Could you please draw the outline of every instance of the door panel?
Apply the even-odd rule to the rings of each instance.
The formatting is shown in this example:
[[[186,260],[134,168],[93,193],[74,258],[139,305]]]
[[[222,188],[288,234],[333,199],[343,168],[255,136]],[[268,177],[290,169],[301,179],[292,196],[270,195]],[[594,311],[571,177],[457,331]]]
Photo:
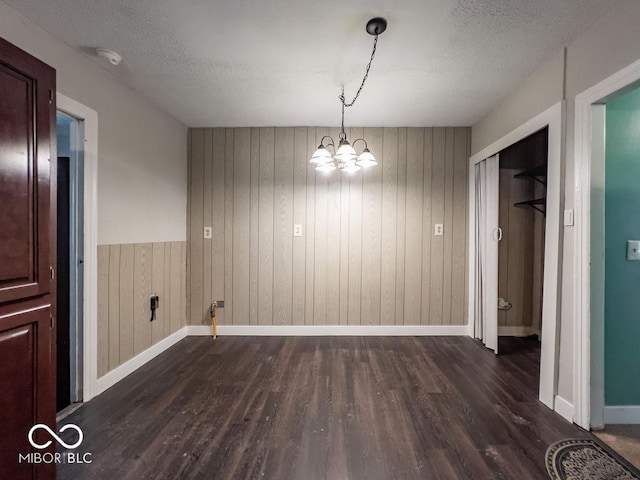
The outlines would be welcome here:
[[[486,218],[486,266],[485,301],[484,301],[486,328],[486,346],[498,354],[498,259],[498,243],[501,237],[499,230],[499,155],[486,159],[486,203],[487,207]]]
[[[55,282],[49,268],[55,264],[55,185],[51,183],[56,166],[51,161],[51,153],[55,148],[55,70],[0,38],[0,380],[0,426],[0,477],[20,479],[55,479],[55,464],[31,464],[24,458],[19,462],[19,454],[25,456],[34,451],[28,440],[28,431],[38,422],[55,429],[55,332],[53,328],[56,313]],[[44,444],[48,439],[40,430],[35,439]],[[50,446],[38,453],[55,453],[55,441]]]
[[[45,423],[51,425],[51,410],[49,397],[53,395],[51,381],[52,369],[50,360],[51,350],[50,305],[42,305],[17,312],[5,311],[0,317],[0,377],[2,381],[0,392],[0,422],[3,432],[0,436],[0,462],[3,478],[32,478],[32,473],[41,473],[37,478],[45,478],[45,472],[53,468],[44,465],[40,466],[22,462],[18,463],[18,454],[25,455],[36,450],[29,444],[27,436],[29,429],[37,423]]]
[[[12,61],[16,48],[2,41],[0,47],[0,130],[2,137],[0,143],[0,185],[2,193],[0,204],[0,293],[0,303],[49,293],[51,289],[49,278],[49,240],[50,232],[51,124],[50,97],[55,87],[55,78],[51,68],[31,57],[17,62]]]

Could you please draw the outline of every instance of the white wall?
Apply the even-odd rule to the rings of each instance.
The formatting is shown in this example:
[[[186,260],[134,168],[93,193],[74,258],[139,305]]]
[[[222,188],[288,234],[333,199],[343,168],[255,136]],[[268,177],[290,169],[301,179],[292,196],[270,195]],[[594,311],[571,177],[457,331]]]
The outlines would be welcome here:
[[[62,43],[0,1],[0,36],[55,68],[57,72],[57,91],[97,111],[99,127],[98,194],[98,244],[111,244],[178,241],[186,240],[187,158],[187,127],[155,106],[144,97],[119,83],[111,74],[96,63]]]
[[[623,0],[617,8],[596,21],[567,47],[567,74],[566,81],[567,103],[567,124],[565,166],[565,208],[574,208],[573,148],[574,144],[574,110],[575,96],[640,58],[640,3],[635,0]],[[562,50],[553,58],[543,65],[517,90],[506,96],[502,102],[472,128],[472,154],[479,151],[562,98]],[[565,227],[564,233],[561,324],[560,359],[558,394],[568,401],[573,402],[572,380],[573,372],[573,318],[574,268],[573,261],[574,227]]]

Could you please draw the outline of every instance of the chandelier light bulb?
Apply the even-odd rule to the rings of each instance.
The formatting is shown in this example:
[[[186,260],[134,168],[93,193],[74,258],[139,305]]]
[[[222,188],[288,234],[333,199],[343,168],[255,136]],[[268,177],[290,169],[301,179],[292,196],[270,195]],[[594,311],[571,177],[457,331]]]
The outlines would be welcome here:
[[[330,152],[322,145],[320,145],[313,155],[311,159],[310,158],[310,163],[318,165],[324,164],[332,161],[332,156]]]
[[[377,165],[377,162],[375,158],[368,148],[365,148],[363,152],[358,156],[356,163],[360,166],[365,168]]]
[[[333,161],[326,163],[322,164],[318,164],[315,168],[315,170],[327,173],[332,171],[336,169],[337,168]]]
[[[355,149],[350,145],[348,141],[342,140],[338,149],[335,156],[336,161],[340,164],[347,164],[351,162],[356,159],[357,155]]]

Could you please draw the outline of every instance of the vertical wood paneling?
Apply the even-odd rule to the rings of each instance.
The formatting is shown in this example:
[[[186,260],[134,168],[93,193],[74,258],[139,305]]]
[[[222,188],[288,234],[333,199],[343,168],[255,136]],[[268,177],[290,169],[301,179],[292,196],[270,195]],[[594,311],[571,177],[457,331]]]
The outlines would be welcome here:
[[[349,239],[350,217],[350,179],[351,175],[341,175],[340,182],[340,203],[339,207],[340,215],[340,226],[339,255],[339,301],[338,310],[339,312],[339,325],[348,325],[349,291]],[[348,134],[352,139],[350,130],[348,130]]]
[[[119,290],[120,338],[120,356],[119,361],[120,365],[134,356],[134,270],[135,248],[135,244],[125,244],[120,247]]]
[[[213,177],[214,173],[213,168],[213,129],[204,129],[203,175],[203,227],[213,227]],[[213,233],[212,238],[208,239],[203,238],[203,282],[201,303],[199,306],[201,313],[202,322],[205,323],[209,313],[213,288],[212,268],[213,238]]]
[[[328,323],[327,314],[327,262],[328,258],[327,253],[327,243],[328,239],[327,226],[327,197],[328,179],[331,174],[319,172],[315,175],[315,216],[314,223],[315,227],[314,250],[314,323],[324,325]],[[322,137],[331,133],[325,128],[316,128],[316,144],[319,144]]]
[[[192,202],[191,193],[192,164],[191,160],[192,156],[192,129],[188,129],[187,138],[187,152],[188,156],[187,169],[187,181],[188,185],[187,200],[187,247],[191,246],[192,231],[191,227],[192,223]],[[187,275],[190,275],[191,269],[191,258],[190,254],[187,254],[185,268],[186,266]],[[191,319],[191,310],[190,301],[188,301],[186,307],[186,317]],[[186,286],[186,298],[191,299],[190,292],[191,282],[189,281]]]
[[[98,295],[97,311],[98,309],[98,318],[97,333],[98,343],[97,347],[98,353],[98,378],[107,373],[109,369],[109,298],[107,294]],[[109,288],[108,274],[109,270],[109,263],[110,247],[107,245],[99,245],[97,255],[98,276],[97,283],[98,292],[108,292]]]
[[[361,325],[380,325],[381,289],[381,233],[382,187],[381,183],[382,177],[382,167],[366,168],[361,174],[363,179],[363,230],[362,243],[363,247],[362,256],[362,302]],[[382,136],[382,128],[364,128],[364,135],[371,150],[383,154]]]
[[[444,191],[444,216],[445,234],[443,238],[443,281],[442,304],[442,324],[451,324],[452,287],[453,279],[453,205],[454,183],[455,143],[455,128],[446,128],[446,147],[445,168]]]
[[[293,237],[292,268],[292,324],[297,325],[305,325],[305,299],[306,261],[305,236],[309,233],[305,231],[306,213],[306,193],[307,171],[308,164],[307,157],[308,146],[307,129],[302,126],[294,130],[293,180],[293,224],[299,224],[303,226],[303,237]]]
[[[119,294],[120,286],[120,245],[111,245],[109,249],[108,290],[108,299],[109,305],[108,309],[109,317],[109,371],[120,364],[120,298]]]
[[[212,251],[212,262],[211,266],[212,276],[212,291],[207,303],[217,300],[225,300],[225,241],[226,237],[225,206],[225,161],[226,141],[225,128],[214,128],[213,134],[212,169],[213,177],[211,181],[212,189],[212,241],[211,245]],[[225,309],[219,309],[216,314],[218,324],[225,324]],[[202,323],[209,324],[211,315],[207,314],[207,318]]]
[[[383,132],[382,149],[379,165],[382,175],[381,242],[381,270],[380,323],[384,325],[393,325],[397,322],[395,316],[396,304],[396,295],[397,219],[398,189],[398,162],[397,158],[398,148],[398,128],[385,128]]]
[[[134,329],[133,333],[134,353],[135,356],[151,346],[152,342],[152,329],[150,319],[149,298],[151,294],[152,244],[135,244],[134,257]]]
[[[310,325],[315,324],[314,319],[314,315],[315,275],[314,271],[315,265],[315,179],[316,173],[312,165],[307,163],[318,145],[316,132],[316,128],[307,128],[307,154],[305,158],[306,172],[307,170],[306,198],[305,227],[303,233],[306,237],[305,246],[305,325]]]
[[[468,159],[467,155],[468,129],[458,128],[455,132],[454,152],[452,208],[452,217],[450,221],[450,230],[452,237],[452,259],[451,263],[452,273],[452,281],[450,297],[451,307],[451,325],[462,325],[466,323],[465,319],[466,311],[464,307],[464,302],[459,301],[460,292],[464,292],[467,283],[465,272],[467,261],[466,235],[467,231],[467,181]],[[456,219],[466,219],[460,222]]]
[[[406,191],[406,225],[405,248],[405,295],[404,318],[404,325],[417,325],[421,324],[423,232],[423,179],[424,129],[418,128],[408,128],[407,133],[407,168]],[[430,227],[426,226],[427,233]]]
[[[258,284],[258,325],[273,325],[273,230],[274,214],[273,210],[274,200],[274,158],[275,132],[273,128],[260,128],[260,164],[259,205]]]
[[[249,246],[250,250],[249,255],[249,325],[258,325],[258,306],[259,302],[258,293],[258,264],[259,242],[259,196],[260,174],[260,129],[251,127],[250,168],[250,242]]]
[[[172,316],[171,318],[172,310],[171,302],[172,298],[171,285],[171,255],[172,243],[168,243],[164,245],[163,272],[163,276],[162,280],[163,286],[163,295],[161,299],[164,316],[163,321],[163,339],[172,333]]]
[[[186,241],[146,244],[102,245],[98,246],[98,288],[101,293],[98,299],[98,369],[101,376],[117,367],[152,345],[158,342],[186,325]],[[156,313],[156,320],[150,322],[150,311],[149,298],[152,292],[160,297],[160,306]]]
[[[340,323],[340,298],[341,294],[340,283],[340,255],[341,237],[340,233],[341,223],[341,182],[344,175],[340,172],[333,172],[338,174],[322,175],[326,178],[327,186],[326,202],[327,206],[326,217],[326,265],[324,285],[326,285],[326,325],[335,325]],[[339,133],[336,129],[332,129],[329,133],[334,139]]]
[[[181,320],[181,326],[187,325],[186,308],[186,304],[187,300],[186,291],[187,279],[186,264],[187,246],[185,242],[180,242],[181,246],[180,251],[181,251],[180,266],[180,285],[181,291],[180,296],[181,304],[180,308]]]
[[[225,309],[219,311],[219,324],[232,320],[238,324],[376,325],[381,324],[464,324],[465,316],[467,221],[467,165],[470,138],[468,128],[348,128],[349,140],[365,137],[380,166],[352,175],[317,173],[307,161],[325,133],[337,140],[338,129],[319,127],[247,129],[212,129],[211,166],[206,167],[207,135],[196,129],[191,131],[190,191],[189,272],[190,301],[198,298],[202,307],[213,299],[226,299]],[[209,197],[214,237],[211,242],[210,260],[198,250]],[[210,192],[196,180],[196,172],[205,177],[211,169]],[[207,288],[207,268],[211,272],[212,299],[206,299],[202,290]],[[444,237],[434,237],[432,225],[444,223]],[[293,224],[303,224],[303,237],[293,237]],[[193,314],[189,322],[203,321]],[[191,203],[200,199],[200,206]]]
[[[225,248],[224,257],[224,296],[222,297],[225,301],[224,312],[224,324],[233,324],[233,257],[234,245],[233,241],[234,205],[233,201],[234,197],[234,134],[237,129],[225,129],[225,157],[224,182],[225,186],[224,193],[224,202],[225,206],[224,213],[225,237],[224,244]]]
[[[182,258],[182,250],[185,245],[181,242],[171,242],[170,247],[170,268],[168,276],[170,287],[170,330],[172,334],[181,328],[181,307],[185,301],[181,298],[182,292],[181,276],[182,270],[181,260]],[[168,273],[165,270],[165,275]]]
[[[433,219],[433,171],[434,155],[440,155],[439,145],[435,145],[434,151],[434,142],[437,142],[438,136],[434,139],[434,129],[425,129],[424,136],[423,185],[423,210],[422,223],[423,227],[422,242],[422,279],[421,324],[438,323],[431,314],[431,289],[432,281],[439,282],[437,278],[432,278],[432,270],[431,272],[432,260],[431,251],[433,232],[433,224],[436,223]]]
[[[152,243],[151,287],[151,295],[157,295],[159,298],[159,307],[156,311],[156,316],[155,320],[151,322],[152,338],[152,344],[156,343],[164,338],[165,306],[164,280],[165,276],[164,271],[164,251],[165,243]]]
[[[362,252],[363,238],[362,240],[363,212],[363,179],[362,174],[350,175],[349,214],[349,244],[348,253],[349,257],[348,284],[345,289],[348,295],[348,325],[361,325]],[[363,137],[363,129],[359,128],[350,128],[351,138],[359,138]]]
[[[430,307],[426,323],[438,325],[443,324],[443,291],[444,269],[444,237],[450,235],[449,230],[450,226],[445,223],[444,209],[445,193],[445,173],[447,154],[447,128],[434,128],[433,133],[433,156],[431,186],[431,222],[429,226],[429,235],[431,239],[430,258]],[[434,224],[444,224],[444,236],[434,236]]]
[[[404,325],[405,285],[405,250],[406,244],[405,240],[406,228],[406,196],[407,174],[407,128],[400,128],[398,132],[398,149],[397,158],[398,162],[397,185],[398,183],[397,203],[396,244],[397,248],[396,259],[396,274],[395,321],[396,325]]]
[[[191,159],[189,191],[190,203],[190,263],[190,296],[189,300],[191,316],[190,322],[194,324],[202,324],[203,289],[203,274],[204,268],[203,249],[204,245],[203,235],[204,219],[203,215],[204,201],[204,129],[193,129],[191,135]]]
[[[292,325],[293,259],[293,171],[294,149],[294,128],[280,128],[275,130],[274,140],[274,256],[273,295],[273,324],[278,325]]]
[[[248,127],[235,130],[234,141],[234,159],[233,220],[232,224],[233,232],[233,291],[225,293],[227,297],[232,297],[234,319],[234,323],[243,324],[250,324],[250,259],[251,185],[251,131]]]

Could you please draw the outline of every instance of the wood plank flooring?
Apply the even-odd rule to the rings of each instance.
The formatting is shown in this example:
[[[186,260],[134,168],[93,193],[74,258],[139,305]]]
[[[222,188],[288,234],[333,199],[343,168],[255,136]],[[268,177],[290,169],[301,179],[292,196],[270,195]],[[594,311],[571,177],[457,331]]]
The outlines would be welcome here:
[[[588,433],[566,421],[537,401],[539,347],[525,340],[501,346],[506,353],[498,357],[469,337],[220,337],[215,343],[208,337],[188,337],[62,421],[60,425],[74,422],[84,430],[85,440],[76,452],[92,452],[92,464],[60,465],[58,472],[59,479],[246,479],[545,479],[544,454],[548,445],[560,439],[590,437]]]

